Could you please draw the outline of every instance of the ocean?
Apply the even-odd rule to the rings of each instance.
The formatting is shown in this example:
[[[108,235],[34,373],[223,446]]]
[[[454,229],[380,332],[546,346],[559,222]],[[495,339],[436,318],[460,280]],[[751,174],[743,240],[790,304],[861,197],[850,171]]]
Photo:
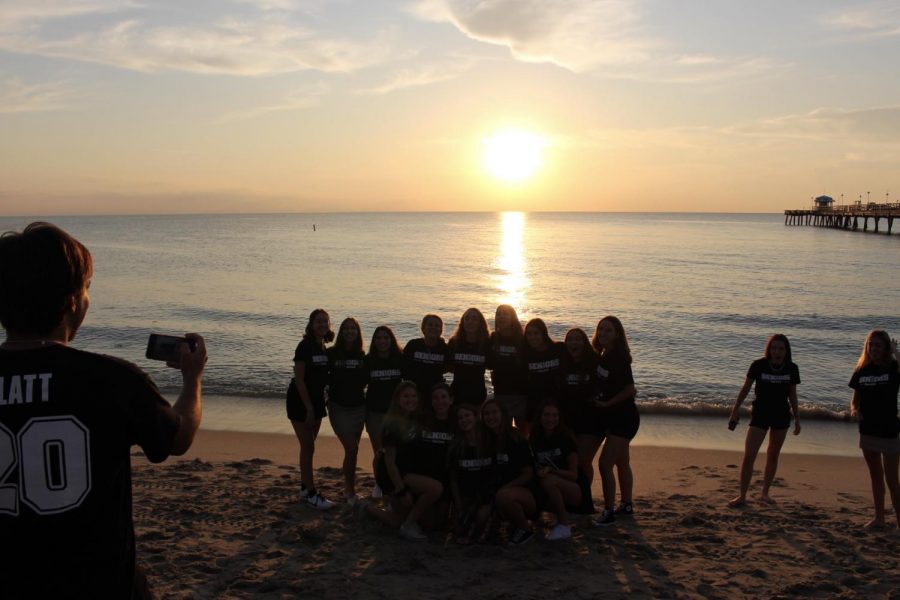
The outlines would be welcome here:
[[[900,237],[785,225],[781,214],[504,213],[364,213],[154,216],[97,216],[44,218],[68,230],[88,246],[96,259],[90,313],[73,346],[127,358],[151,373],[166,394],[177,393],[179,374],[143,357],[148,334],[196,331],[206,336],[210,357],[206,375],[207,411],[224,419],[221,429],[271,430],[262,415],[282,415],[284,393],[291,374],[293,352],[312,308],[326,308],[336,325],[349,315],[360,320],[367,343],[375,326],[388,323],[402,342],[418,336],[421,317],[430,311],[441,315],[449,338],[465,308],[481,308],[491,324],[497,304],[512,303],[522,319],[542,317],[557,340],[571,327],[581,327],[591,336],[600,318],[611,313],[621,318],[630,339],[641,413],[668,415],[725,415],[752,361],[761,356],[767,336],[780,331],[789,337],[802,379],[798,392],[805,417],[842,420],[851,396],[847,383],[868,331],[879,327],[900,335],[898,256]],[[0,229],[18,229],[34,218],[0,218]]]

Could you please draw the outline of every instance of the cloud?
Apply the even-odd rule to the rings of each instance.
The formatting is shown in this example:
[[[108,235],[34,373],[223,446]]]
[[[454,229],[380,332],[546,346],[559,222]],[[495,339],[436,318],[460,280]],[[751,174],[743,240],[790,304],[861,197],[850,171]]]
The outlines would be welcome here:
[[[849,31],[860,34],[864,37],[886,37],[900,35],[900,5],[894,0],[882,0],[877,2],[871,2],[836,12],[829,13],[822,17],[821,22],[827,27],[834,29]]]
[[[60,110],[68,108],[73,94],[65,82],[48,82],[32,84],[25,83],[17,78],[9,78],[0,82],[0,114],[7,113],[43,112]]]
[[[410,8],[412,13],[424,20],[451,23],[465,35],[477,41],[508,47],[514,57],[524,62],[551,63],[576,73],[590,72],[613,78],[676,83],[703,83],[738,78],[758,77],[780,70],[787,66],[765,58],[747,57],[726,58],[680,52],[670,47],[662,35],[655,35],[648,29],[640,3],[633,0],[420,0]]]
[[[239,4],[210,4],[215,11],[212,15],[191,13],[191,4],[156,3],[147,5],[108,1],[74,2],[45,1],[32,8],[20,0],[13,0],[13,9],[9,13],[5,4],[0,15],[0,49],[12,52],[97,63],[144,72],[179,71],[195,73],[255,76],[310,70],[325,72],[346,73],[384,62],[392,55],[394,36],[391,30],[376,32],[365,40],[348,39],[323,33],[314,27],[315,19],[306,18],[302,11],[286,13],[272,11],[289,5],[286,1],[256,0]]]
[[[229,113],[222,118],[221,122],[248,119],[258,117],[268,113],[300,110],[317,106],[321,103],[321,99],[330,89],[326,83],[318,82],[312,85],[296,89],[289,93],[282,101],[277,103]]]
[[[423,86],[454,79],[471,69],[476,61],[469,59],[450,61],[443,63],[428,65],[416,68],[403,69],[395,71],[387,81],[377,86],[357,90],[356,94],[367,95],[383,95],[409,88]]]
[[[752,123],[735,126],[726,131],[742,135],[801,139],[816,142],[832,142],[836,141],[896,144],[900,142],[900,105],[857,109],[819,108],[805,114],[791,115],[761,120]]]

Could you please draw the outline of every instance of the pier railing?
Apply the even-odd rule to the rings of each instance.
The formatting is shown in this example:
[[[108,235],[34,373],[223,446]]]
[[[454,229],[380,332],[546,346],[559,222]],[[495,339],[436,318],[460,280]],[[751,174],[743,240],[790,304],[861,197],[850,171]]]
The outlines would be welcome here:
[[[894,219],[900,218],[900,202],[893,203],[876,203],[841,205],[829,207],[814,206],[809,208],[789,210],[785,210],[785,225],[805,225],[840,229],[868,231],[870,217],[874,222],[874,232],[879,232],[881,219],[885,219],[887,223],[887,234],[891,233]]]

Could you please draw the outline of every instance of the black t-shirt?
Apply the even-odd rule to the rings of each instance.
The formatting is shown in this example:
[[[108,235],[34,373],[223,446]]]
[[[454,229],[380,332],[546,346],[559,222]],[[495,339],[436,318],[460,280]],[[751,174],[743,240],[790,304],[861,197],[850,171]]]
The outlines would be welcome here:
[[[329,379],[329,361],[325,348],[310,337],[304,337],[295,349],[294,362],[304,362],[304,382],[309,393],[311,402],[316,403],[324,403],[324,391]]]
[[[468,444],[461,438],[454,447],[450,467],[452,473],[456,480],[460,495],[464,498],[485,498],[491,493],[494,476],[494,461],[493,457],[480,452],[478,448]]]
[[[402,379],[402,373],[403,359],[401,355],[392,355],[387,358],[379,358],[376,354],[371,354],[366,357],[366,364],[368,372],[368,385],[366,391],[366,405],[368,410],[374,412],[386,412],[390,406],[393,394]]]
[[[747,373],[747,377],[755,381],[755,397],[754,406],[758,408],[776,410],[789,410],[789,394],[790,384],[800,384],[799,367],[792,362],[784,364],[778,369],[773,368],[768,358],[761,358],[752,363]]]
[[[582,414],[596,393],[597,381],[596,368],[597,360],[595,356],[590,354],[586,355],[581,361],[577,362],[566,352],[563,358],[560,376],[561,401],[563,410],[569,418],[575,418]]]
[[[453,378],[452,387],[456,401],[464,403],[479,402],[483,400],[486,389],[485,378],[489,352],[489,346],[487,341],[479,343],[454,339],[449,342],[447,354],[448,364],[453,372]]]
[[[401,476],[414,471],[418,458],[418,445],[417,441],[420,429],[419,425],[412,419],[400,417],[385,417],[382,428],[382,447],[387,448],[394,448],[396,452],[396,464]]]
[[[530,444],[534,458],[536,467],[548,467],[552,470],[567,470],[569,466],[568,460],[570,455],[577,452],[577,448],[574,441],[570,436],[563,434],[552,434],[544,438],[532,440]]]
[[[524,468],[533,466],[534,462],[529,443],[517,434],[508,434],[501,448],[497,451],[495,459],[496,471],[496,488],[502,487],[520,476]]]
[[[559,393],[559,378],[562,366],[562,358],[566,348],[562,342],[556,342],[541,353],[526,345],[524,356],[527,375],[527,394],[536,399],[548,397],[557,398]]]
[[[898,419],[898,390],[900,390],[900,375],[897,362],[892,359],[888,365],[870,365],[853,373],[849,386],[858,392],[860,421],[858,430],[861,434],[879,437],[896,438],[900,432],[900,419]]]
[[[491,368],[491,379],[495,394],[502,395],[521,395],[525,393],[527,372],[524,366],[521,347],[511,340],[504,339],[496,332],[492,332],[490,341],[489,368]]]
[[[56,345],[32,350],[14,351],[0,350],[0,458],[4,459],[0,469],[0,543],[3,549],[0,565],[0,594],[4,597],[62,597],[129,598],[134,577],[135,547],[132,512],[130,447],[138,444],[151,462],[160,462],[169,457],[180,420],[148,376],[133,365],[114,358]]]
[[[634,383],[632,368],[626,357],[621,354],[614,353],[610,354],[604,354],[599,357],[595,371],[597,379],[597,395],[599,400],[604,401],[610,400],[629,385]],[[612,410],[622,410],[635,401],[633,396],[615,405]]]
[[[454,438],[451,425],[449,420],[441,421],[434,420],[420,427],[416,440],[417,461],[413,472],[428,476],[442,481],[446,480],[449,447]]]
[[[404,357],[403,378],[412,381],[417,385],[420,396],[429,397],[432,386],[444,381],[443,375],[446,370],[446,362],[447,346],[445,341],[441,339],[433,346],[427,346],[423,338],[408,341],[404,349]]]
[[[365,397],[364,390],[368,380],[368,373],[365,362],[365,354],[361,351],[346,351],[333,347],[327,350],[330,371],[328,401],[346,407],[357,407],[365,404]]]

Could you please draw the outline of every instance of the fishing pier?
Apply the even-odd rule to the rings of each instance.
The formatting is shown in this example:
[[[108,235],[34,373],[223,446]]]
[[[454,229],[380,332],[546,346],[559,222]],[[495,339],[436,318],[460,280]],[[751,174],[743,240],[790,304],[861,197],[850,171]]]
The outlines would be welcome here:
[[[833,205],[833,199],[827,196],[820,196],[814,200],[815,204],[811,208],[785,211],[785,225],[792,226],[813,226],[866,232],[870,230],[869,221],[872,220],[872,232],[877,233],[883,231],[890,236],[895,219],[900,219],[900,202],[894,203],[865,203],[859,202],[849,205]],[[886,229],[881,228],[883,219]]]

